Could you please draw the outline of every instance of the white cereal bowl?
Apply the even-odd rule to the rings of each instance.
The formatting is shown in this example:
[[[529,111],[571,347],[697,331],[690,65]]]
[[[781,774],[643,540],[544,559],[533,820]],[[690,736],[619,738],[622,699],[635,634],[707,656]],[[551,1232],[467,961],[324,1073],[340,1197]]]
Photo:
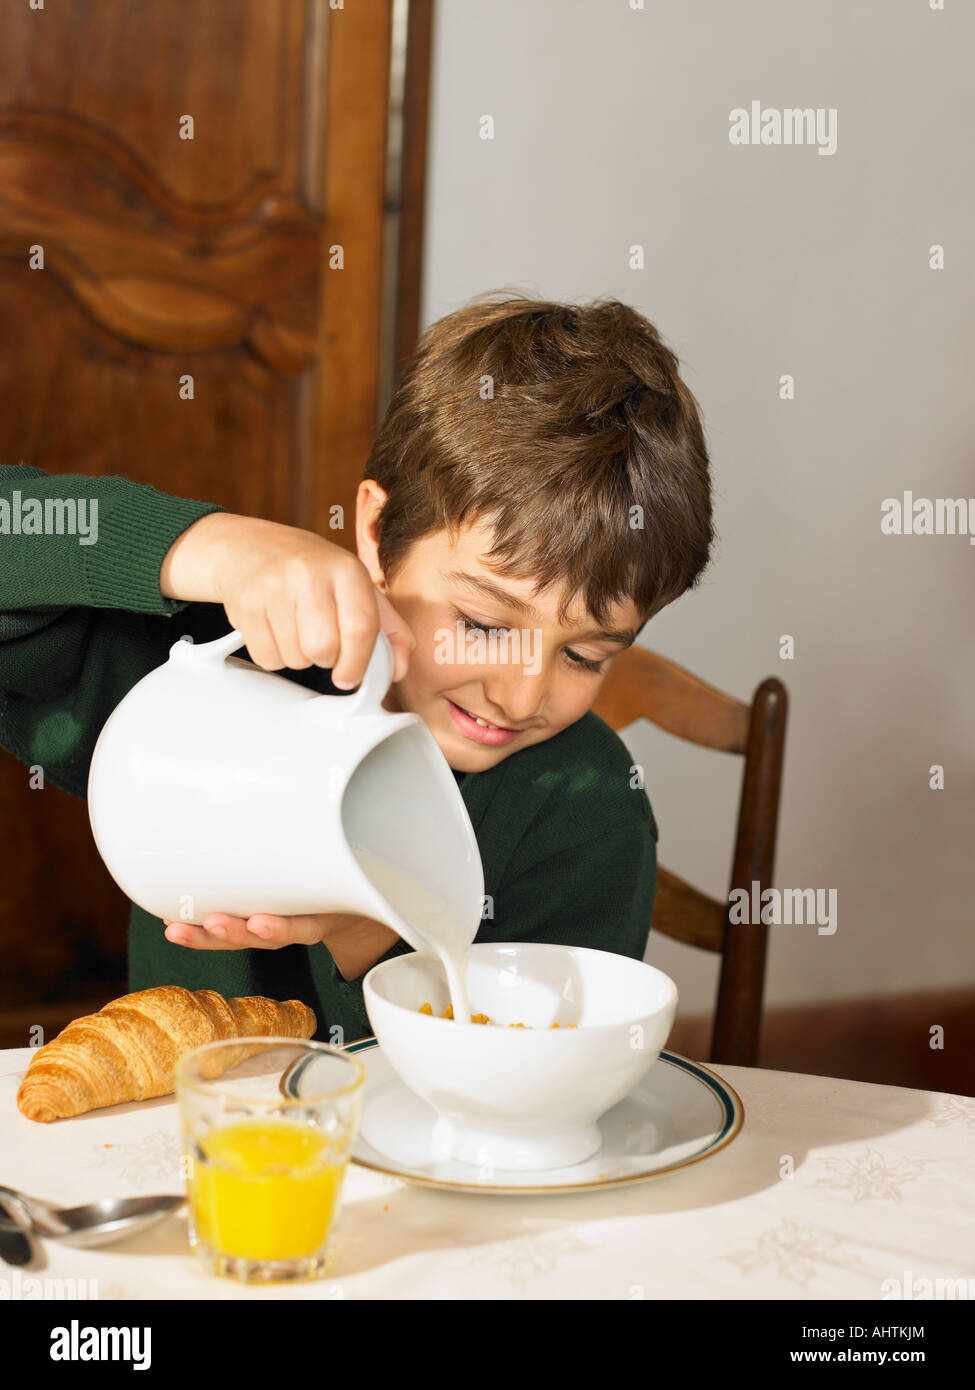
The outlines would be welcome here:
[[[363,982],[364,1002],[371,1025],[385,1056],[404,1084],[438,1112],[433,1136],[436,1155],[490,1168],[534,1171],[581,1162],[597,1152],[602,1142],[597,1118],[622,1099],[656,1061],[670,1032],[678,1002],[677,986],[663,971],[624,956],[595,949],[539,943],[473,944],[466,977],[471,1012],[486,1013],[494,1024],[525,1023],[525,1028],[464,1024],[440,1017],[450,999],[444,971],[438,959],[416,954],[401,955],[371,968]],[[418,1012],[425,1002],[432,1004],[434,1017]]]

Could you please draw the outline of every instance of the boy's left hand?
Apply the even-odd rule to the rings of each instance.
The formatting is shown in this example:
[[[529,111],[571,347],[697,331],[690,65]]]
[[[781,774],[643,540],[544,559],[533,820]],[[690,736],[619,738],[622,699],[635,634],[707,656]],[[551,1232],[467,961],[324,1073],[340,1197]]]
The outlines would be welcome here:
[[[326,947],[343,978],[349,980],[357,979],[401,939],[393,928],[378,921],[353,914],[328,913],[287,916],[255,914],[246,919],[223,913],[213,913],[206,916],[202,925],[165,919],[165,938],[175,944],[199,950],[277,949],[296,944],[311,946],[321,943]]]
[[[314,945],[324,941],[333,914],[314,914],[286,917],[267,914],[255,914],[246,919],[221,913],[212,913],[205,916],[203,925],[165,919],[165,938],[175,944],[203,950],[275,949],[294,944]]]

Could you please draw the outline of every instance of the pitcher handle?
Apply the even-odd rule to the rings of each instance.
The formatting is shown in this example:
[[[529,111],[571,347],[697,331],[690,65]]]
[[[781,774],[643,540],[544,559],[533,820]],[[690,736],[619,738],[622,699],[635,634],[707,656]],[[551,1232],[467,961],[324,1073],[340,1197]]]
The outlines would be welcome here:
[[[391,684],[394,668],[394,656],[388,636],[380,629],[363,679],[354,693],[330,699],[341,698],[343,702],[343,712],[351,714],[357,713],[370,704],[379,707]],[[170,657],[179,660],[203,660],[222,661],[245,644],[242,634],[235,629],[227,634],[210,642],[197,644],[182,638],[170,648]]]
[[[245,640],[239,631],[233,630],[226,635],[205,643],[197,643],[183,637],[170,648],[170,657],[179,660],[194,659],[220,661],[232,654],[245,645]]]
[[[366,706],[373,705],[379,708],[391,684],[394,670],[394,657],[391,645],[384,631],[380,629],[362,681],[354,693],[341,697],[343,711],[352,714],[360,713]]]

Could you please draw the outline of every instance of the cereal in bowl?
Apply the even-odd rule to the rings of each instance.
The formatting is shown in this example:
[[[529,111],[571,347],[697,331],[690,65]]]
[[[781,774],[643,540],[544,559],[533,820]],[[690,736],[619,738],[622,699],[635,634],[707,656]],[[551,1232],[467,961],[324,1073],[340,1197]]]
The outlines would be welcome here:
[[[470,1021],[476,1024],[491,1025],[491,1020],[487,1015],[482,1013],[472,1014]],[[418,1012],[433,1016],[432,1005],[428,1001],[419,1007]],[[441,1017],[452,1021],[454,1017],[452,1004],[448,1003]],[[519,1022],[507,1024],[508,1027],[530,1028],[530,1026]],[[548,1026],[555,1029],[560,1027],[559,1022],[554,1022]],[[578,1025],[566,1025],[567,1028],[576,1028]]]

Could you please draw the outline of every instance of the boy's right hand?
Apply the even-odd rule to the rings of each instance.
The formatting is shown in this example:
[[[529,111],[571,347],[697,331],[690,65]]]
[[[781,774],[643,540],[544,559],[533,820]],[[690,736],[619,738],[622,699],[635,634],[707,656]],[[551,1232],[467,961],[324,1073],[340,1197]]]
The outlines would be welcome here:
[[[366,568],[356,556],[314,533],[262,519],[221,512],[203,516],[180,535],[167,552],[159,572],[162,595],[177,600],[222,603],[232,626],[240,631],[253,662],[264,669],[322,667],[330,670],[334,685],[351,690],[362,681],[380,627],[390,640],[394,656],[394,682],[404,678],[415,643],[409,628],[372,581]]]

